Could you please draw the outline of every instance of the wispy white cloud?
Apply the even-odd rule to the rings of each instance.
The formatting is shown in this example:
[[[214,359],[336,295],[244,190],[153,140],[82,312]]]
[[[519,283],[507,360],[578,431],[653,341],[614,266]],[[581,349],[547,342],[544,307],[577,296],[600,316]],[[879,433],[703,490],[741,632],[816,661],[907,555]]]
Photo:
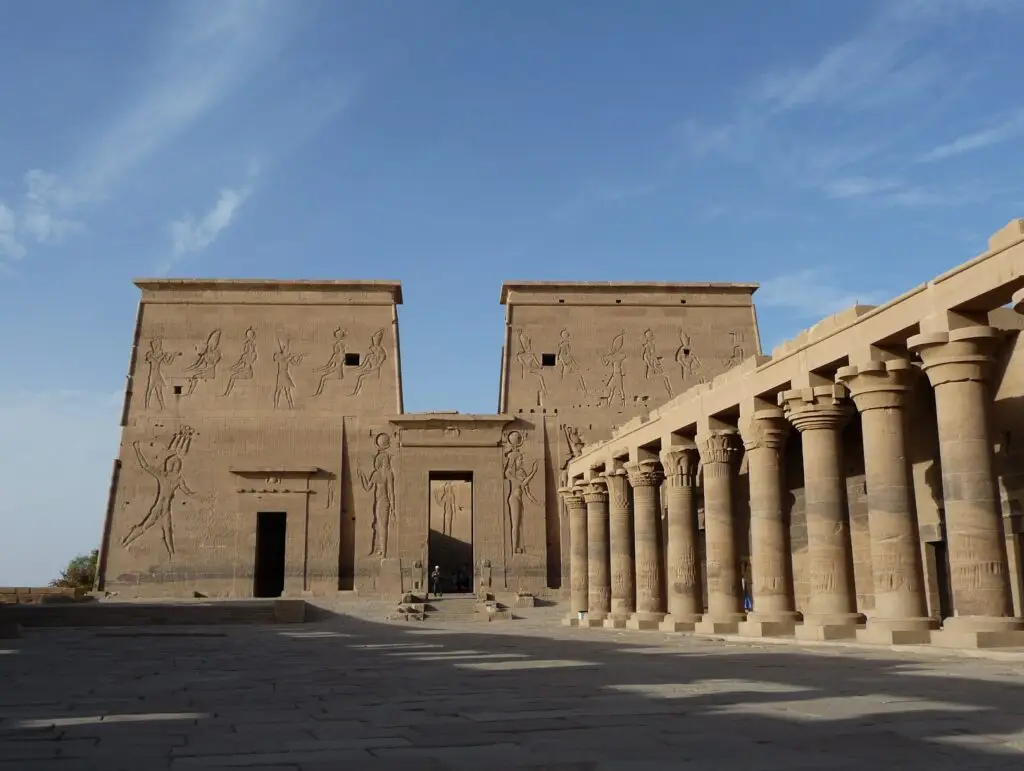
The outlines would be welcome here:
[[[889,293],[873,290],[856,291],[841,285],[826,271],[819,269],[807,269],[775,277],[762,282],[755,298],[758,306],[790,310],[801,318],[818,319],[826,317],[857,304],[874,305],[885,301]]]
[[[21,259],[25,253],[25,248],[18,237],[17,228],[18,224],[16,212],[0,201],[0,259]]]
[[[1015,112],[996,123],[986,128],[965,134],[932,149],[921,156],[919,160],[923,162],[932,162],[983,149],[987,147],[1008,141],[1024,133],[1024,109]]]

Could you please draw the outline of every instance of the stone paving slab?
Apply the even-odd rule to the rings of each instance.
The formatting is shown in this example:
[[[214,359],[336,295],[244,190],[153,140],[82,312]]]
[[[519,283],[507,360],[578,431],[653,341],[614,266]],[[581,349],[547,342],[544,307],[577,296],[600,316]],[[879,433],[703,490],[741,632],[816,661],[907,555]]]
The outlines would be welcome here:
[[[930,771],[1024,769],[1024,664],[1005,658],[980,658],[883,648],[762,645],[664,634],[543,627],[541,618],[501,625],[408,627],[353,617],[339,617],[309,625],[302,633],[279,627],[218,627],[193,636],[109,636],[86,630],[27,630],[23,638],[0,641],[0,771],[139,771],[202,768],[250,768],[304,771],[364,769],[581,771],[744,768],[756,771],[926,768]]]

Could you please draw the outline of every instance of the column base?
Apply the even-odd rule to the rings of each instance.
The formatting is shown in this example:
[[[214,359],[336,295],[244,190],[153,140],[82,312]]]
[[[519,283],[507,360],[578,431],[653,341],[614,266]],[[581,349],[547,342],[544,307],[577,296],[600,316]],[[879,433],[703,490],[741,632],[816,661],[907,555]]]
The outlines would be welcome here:
[[[741,613],[720,613],[718,614],[704,614],[701,619],[695,626],[695,632],[701,634],[738,634],[739,624],[745,620],[745,614]]]
[[[588,612],[584,618],[579,624],[580,627],[593,628],[599,628],[603,627],[604,622],[608,615],[606,612]]]
[[[752,612],[748,614],[747,620],[739,624],[738,633],[743,636],[760,637],[785,637],[794,636],[796,627],[800,620],[800,614],[795,612],[782,612],[777,614]]]
[[[628,616],[619,615],[613,614],[604,619],[603,624],[603,628],[612,629],[625,629],[628,620]]]
[[[673,614],[669,613],[659,625],[659,631],[670,632],[690,632],[694,631],[696,625],[700,620],[701,616],[694,614]]]
[[[975,648],[1024,647],[1024,619],[1008,617],[958,616],[945,619],[942,628],[931,633],[931,644],[937,647],[950,648]]]
[[[626,622],[626,628],[633,630],[657,630],[661,622],[665,617],[666,614],[658,612],[634,612]]]
[[[819,641],[852,639],[856,637],[858,627],[865,623],[865,617],[858,613],[838,613],[834,614],[805,615],[803,623],[795,627],[795,635],[798,640]]]
[[[585,626],[586,617],[585,616],[581,619],[579,614],[576,612],[569,612],[571,613],[562,619],[561,624],[568,627],[576,627]]]
[[[937,625],[933,619],[924,617],[916,618],[889,619],[873,617],[868,619],[865,628],[857,630],[856,637],[859,642],[893,645],[918,644],[928,644],[931,639],[931,630]]]

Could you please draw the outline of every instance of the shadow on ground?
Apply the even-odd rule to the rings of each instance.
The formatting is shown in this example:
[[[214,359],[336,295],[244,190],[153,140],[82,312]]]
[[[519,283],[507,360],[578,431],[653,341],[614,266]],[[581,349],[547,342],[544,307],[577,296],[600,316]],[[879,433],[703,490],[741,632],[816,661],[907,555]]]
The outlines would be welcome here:
[[[513,624],[446,628],[373,622],[339,616],[300,626],[151,629],[28,630],[22,639],[0,643],[0,770],[86,769],[127,770],[254,767],[264,769],[558,769],[562,771],[684,769],[969,769],[973,770],[1024,768],[1024,670],[1017,664],[899,654],[752,648],[689,638],[664,644],[664,637],[558,630],[554,639],[517,633]]]

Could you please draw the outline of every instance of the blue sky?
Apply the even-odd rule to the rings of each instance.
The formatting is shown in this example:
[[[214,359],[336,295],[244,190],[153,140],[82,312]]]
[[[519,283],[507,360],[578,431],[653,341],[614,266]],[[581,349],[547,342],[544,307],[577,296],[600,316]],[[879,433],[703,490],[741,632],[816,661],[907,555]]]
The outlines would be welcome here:
[[[283,0],[0,0],[0,308],[7,376],[0,385],[0,520],[0,584],[40,584],[99,539],[137,299],[131,278],[142,275],[400,279],[406,296],[401,316],[406,409],[495,410],[503,313],[497,297],[503,279],[759,281],[756,299],[766,348],[855,301],[883,301],[984,250],[988,235],[1024,212],[1024,105],[1018,78],[1024,67],[1024,2],[1009,0],[772,1],[522,0],[518,2]]]

